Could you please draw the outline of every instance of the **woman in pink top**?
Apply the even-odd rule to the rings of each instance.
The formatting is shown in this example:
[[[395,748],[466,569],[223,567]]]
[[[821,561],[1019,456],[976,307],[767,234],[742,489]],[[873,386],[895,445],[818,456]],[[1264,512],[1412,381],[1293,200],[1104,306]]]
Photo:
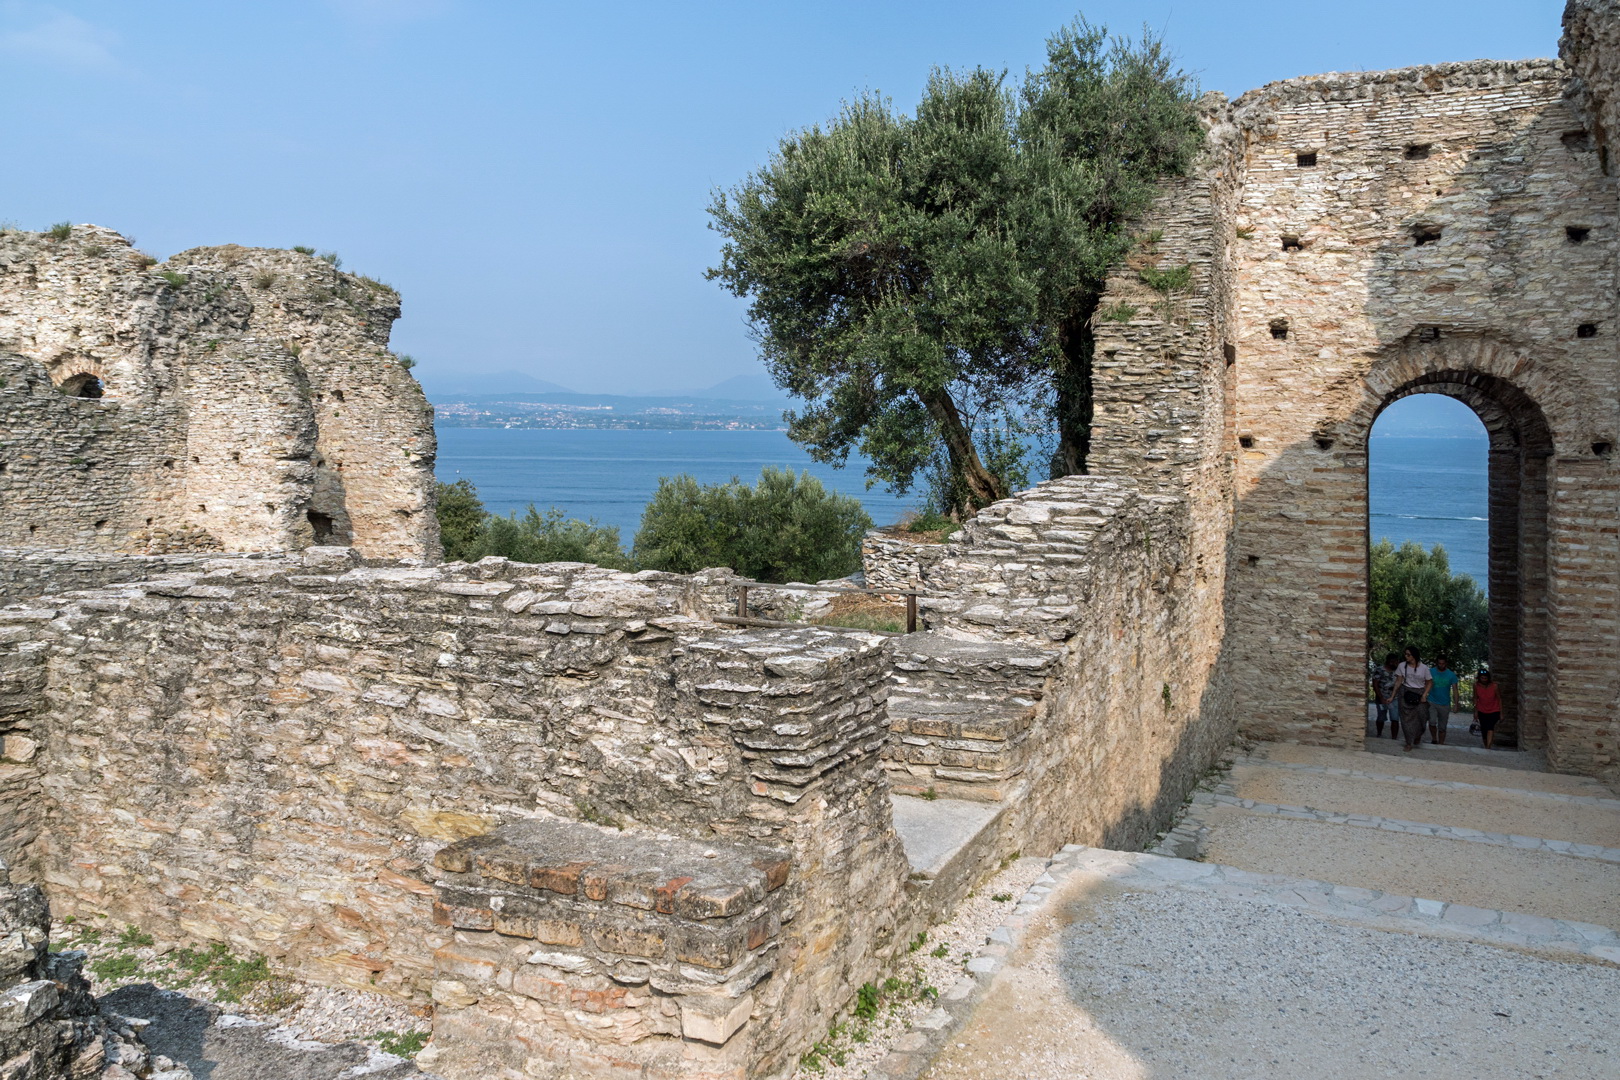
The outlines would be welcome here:
[[[1477,673],[1474,692],[1476,721],[1485,748],[1492,748],[1494,743],[1494,734],[1501,715],[1501,707],[1499,691],[1489,671],[1482,669]]]

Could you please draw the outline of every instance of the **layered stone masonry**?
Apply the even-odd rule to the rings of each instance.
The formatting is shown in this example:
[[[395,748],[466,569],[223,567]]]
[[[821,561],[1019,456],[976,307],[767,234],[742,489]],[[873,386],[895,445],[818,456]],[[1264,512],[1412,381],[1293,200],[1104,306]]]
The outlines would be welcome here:
[[[49,953],[50,911],[38,885],[12,883],[6,863],[0,859],[0,1076],[8,1080],[60,1080],[65,1077],[98,1077],[107,1080],[192,1080],[191,1072],[164,1059],[154,1060],[128,1023],[100,1013],[81,970],[85,958],[82,952]]]
[[[311,548],[298,558],[218,559],[195,571],[31,601],[0,612],[0,734],[29,761],[7,761],[0,785],[6,845],[29,877],[46,883],[67,912],[102,912],[185,941],[226,941],[315,981],[352,983],[426,998],[451,929],[430,922],[431,856],[445,844],[517,822],[562,819],[700,839],[706,846],[770,845],[791,855],[797,908],[748,1042],[760,1064],[786,1060],[821,1031],[905,938],[907,865],[892,826],[879,755],[887,739],[885,638],[819,629],[738,631],[704,621],[701,582],[662,573],[627,574],[576,564],[366,565],[348,548]]]
[[[891,789],[901,793],[997,802],[1012,798],[1018,778],[1026,771],[1029,737],[1038,719],[1048,677],[1059,667],[1059,659],[1052,651],[1023,645],[966,641],[920,633],[896,640],[888,701],[889,728],[894,736],[884,754]]]
[[[1620,548],[1604,520],[1614,505],[1615,406],[1620,380],[1614,333],[1616,184],[1603,167],[1601,146],[1564,64],[1540,61],[1443,64],[1388,72],[1331,74],[1274,84],[1240,97],[1228,116],[1244,150],[1230,247],[1239,506],[1228,613],[1230,662],[1244,722],[1253,736],[1352,745],[1362,737],[1357,694],[1365,679],[1367,437],[1381,408],[1410,393],[1441,392],[1473,406],[1490,433],[1490,534],[1491,660],[1505,691],[1504,729],[1548,750],[1556,767],[1597,773],[1614,766],[1617,733],[1611,707],[1620,679],[1612,649]],[[1572,31],[1565,44],[1586,89],[1601,93],[1606,61],[1582,59],[1591,35]]]
[[[431,507],[434,442],[430,409],[419,387],[386,347],[400,301],[393,289],[300,252],[224,247],[189,250],[157,266],[112,230],[79,224],[67,236],[0,230],[0,500],[8,510],[0,525],[0,545],[102,551],[271,551],[350,542],[372,557],[437,557],[437,525]],[[79,396],[86,384],[101,396]]]
[[[506,1023],[523,1039],[542,1029],[550,1040],[573,1043],[567,1060],[582,1070],[592,1047],[611,1059],[629,1044],[664,1043],[664,1070],[676,1074],[679,1057],[692,1053],[690,1041],[723,1048],[742,1035],[722,1056],[705,1056],[711,1070],[725,1065],[742,1076],[761,1051],[747,1039],[757,984],[770,977],[780,961],[782,925],[797,914],[796,888],[787,888],[791,861],[783,850],[727,843],[705,844],[666,836],[625,834],[604,827],[570,822],[526,822],[444,848],[434,859],[443,874],[435,886],[435,921],[457,928],[456,939],[436,952],[435,1037],[442,1053],[456,1053],[462,1010],[479,1007],[472,1032],[486,1038],[492,1024]]]
[[[934,561],[943,554],[943,545],[926,538],[899,535],[893,529],[873,529],[867,531],[862,540],[862,568],[865,587],[875,589],[917,590],[922,587],[922,565]]]

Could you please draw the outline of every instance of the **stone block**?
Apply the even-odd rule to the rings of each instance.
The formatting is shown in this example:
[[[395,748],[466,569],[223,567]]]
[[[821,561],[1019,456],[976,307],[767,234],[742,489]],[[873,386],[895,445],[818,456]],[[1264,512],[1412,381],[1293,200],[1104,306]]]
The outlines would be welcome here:
[[[686,1037],[717,1045],[724,1045],[749,1019],[755,1004],[752,993],[745,993],[736,999],[690,995],[683,997],[680,1002],[682,1034]]]

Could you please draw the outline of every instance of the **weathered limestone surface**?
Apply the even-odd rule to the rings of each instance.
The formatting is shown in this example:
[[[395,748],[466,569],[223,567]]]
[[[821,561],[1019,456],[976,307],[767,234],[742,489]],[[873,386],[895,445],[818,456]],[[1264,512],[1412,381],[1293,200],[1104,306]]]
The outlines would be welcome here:
[[[30,601],[0,614],[0,729],[9,759],[0,786],[0,813],[19,872],[46,885],[65,912],[99,911],[188,940],[224,940],[307,977],[426,996],[440,979],[435,952],[453,944],[451,929],[431,921],[432,858],[445,844],[514,823],[593,822],[687,837],[727,852],[735,845],[771,847],[787,856],[793,917],[767,987],[752,998],[761,1018],[747,1036],[755,1064],[783,1063],[821,1031],[899,943],[907,865],[894,832],[879,758],[886,738],[884,639],[816,630],[734,632],[692,617],[702,598],[692,579],[654,573],[631,575],[574,564],[522,566],[499,560],[441,568],[360,564],[351,548],[312,548],[299,559],[215,560],[205,570]],[[649,1061],[670,1055],[661,1030],[638,1028]],[[480,1046],[447,1037],[445,1068]],[[557,1053],[580,1069],[581,1047],[558,1045]],[[478,1012],[498,1025],[500,1006]]]
[[[864,535],[862,543],[862,570],[867,589],[891,588],[910,591],[921,587],[921,564],[933,561],[942,553],[941,545],[924,538],[914,538],[898,535],[890,529],[871,529]]]
[[[1028,767],[1028,743],[1057,657],[1049,650],[1011,643],[967,641],[924,632],[896,640],[887,708],[892,739],[884,757],[890,783],[895,792],[994,802],[1014,797],[1018,780]]]
[[[129,1026],[99,1014],[81,970],[83,952],[48,953],[50,912],[39,886],[12,884],[6,864],[0,859],[0,1077],[4,1080],[61,1080],[66,1077],[108,1080],[132,1080],[136,1077],[152,1077],[156,1080],[192,1080],[188,1069],[168,1069],[154,1075],[150,1055]]]
[[[436,552],[437,531],[430,504],[434,445],[430,410],[416,383],[387,350],[389,331],[400,310],[394,290],[301,253],[234,246],[194,249],[155,266],[112,230],[80,224],[65,239],[14,230],[0,232],[0,501],[0,545],[101,551],[286,550],[318,543],[352,543],[370,557],[423,557]],[[100,382],[102,397],[72,396],[90,378]]]

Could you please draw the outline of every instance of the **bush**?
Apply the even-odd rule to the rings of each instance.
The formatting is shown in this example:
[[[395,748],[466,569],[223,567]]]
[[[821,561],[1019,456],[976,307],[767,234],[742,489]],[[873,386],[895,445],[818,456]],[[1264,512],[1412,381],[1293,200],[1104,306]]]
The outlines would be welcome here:
[[[1469,575],[1452,575],[1443,545],[1429,550],[1408,540],[1397,549],[1386,539],[1370,548],[1368,615],[1369,654],[1380,662],[1388,652],[1401,652],[1407,644],[1416,647],[1426,662],[1437,655],[1447,656],[1454,671],[1469,673],[1488,658],[1488,605],[1484,593]]]
[[[505,517],[488,514],[470,481],[464,479],[451,484],[437,483],[437,510],[444,556],[449,561],[472,562],[487,556],[502,556],[518,562],[535,563],[564,561],[583,562],[616,569],[629,569],[631,564],[621,547],[617,528],[565,517],[561,511],[554,508],[542,514],[532,504],[521,517],[515,514]]]
[[[450,484],[436,482],[436,513],[439,524],[444,558],[448,561],[476,561],[481,545],[482,531],[489,516],[470,481],[463,479]]]
[[[63,221],[52,225],[46,234],[53,240],[59,241],[68,239],[71,235],[72,231],[72,226],[70,222]]]
[[[646,509],[634,542],[635,559],[643,568],[690,573],[707,567],[728,566],[745,577],[767,582],[814,581],[845,576],[860,567],[860,539],[873,523],[855,498],[828,492],[814,476],[766,467],[754,487],[733,478],[729,483],[701,486],[688,475],[663,478]]]

